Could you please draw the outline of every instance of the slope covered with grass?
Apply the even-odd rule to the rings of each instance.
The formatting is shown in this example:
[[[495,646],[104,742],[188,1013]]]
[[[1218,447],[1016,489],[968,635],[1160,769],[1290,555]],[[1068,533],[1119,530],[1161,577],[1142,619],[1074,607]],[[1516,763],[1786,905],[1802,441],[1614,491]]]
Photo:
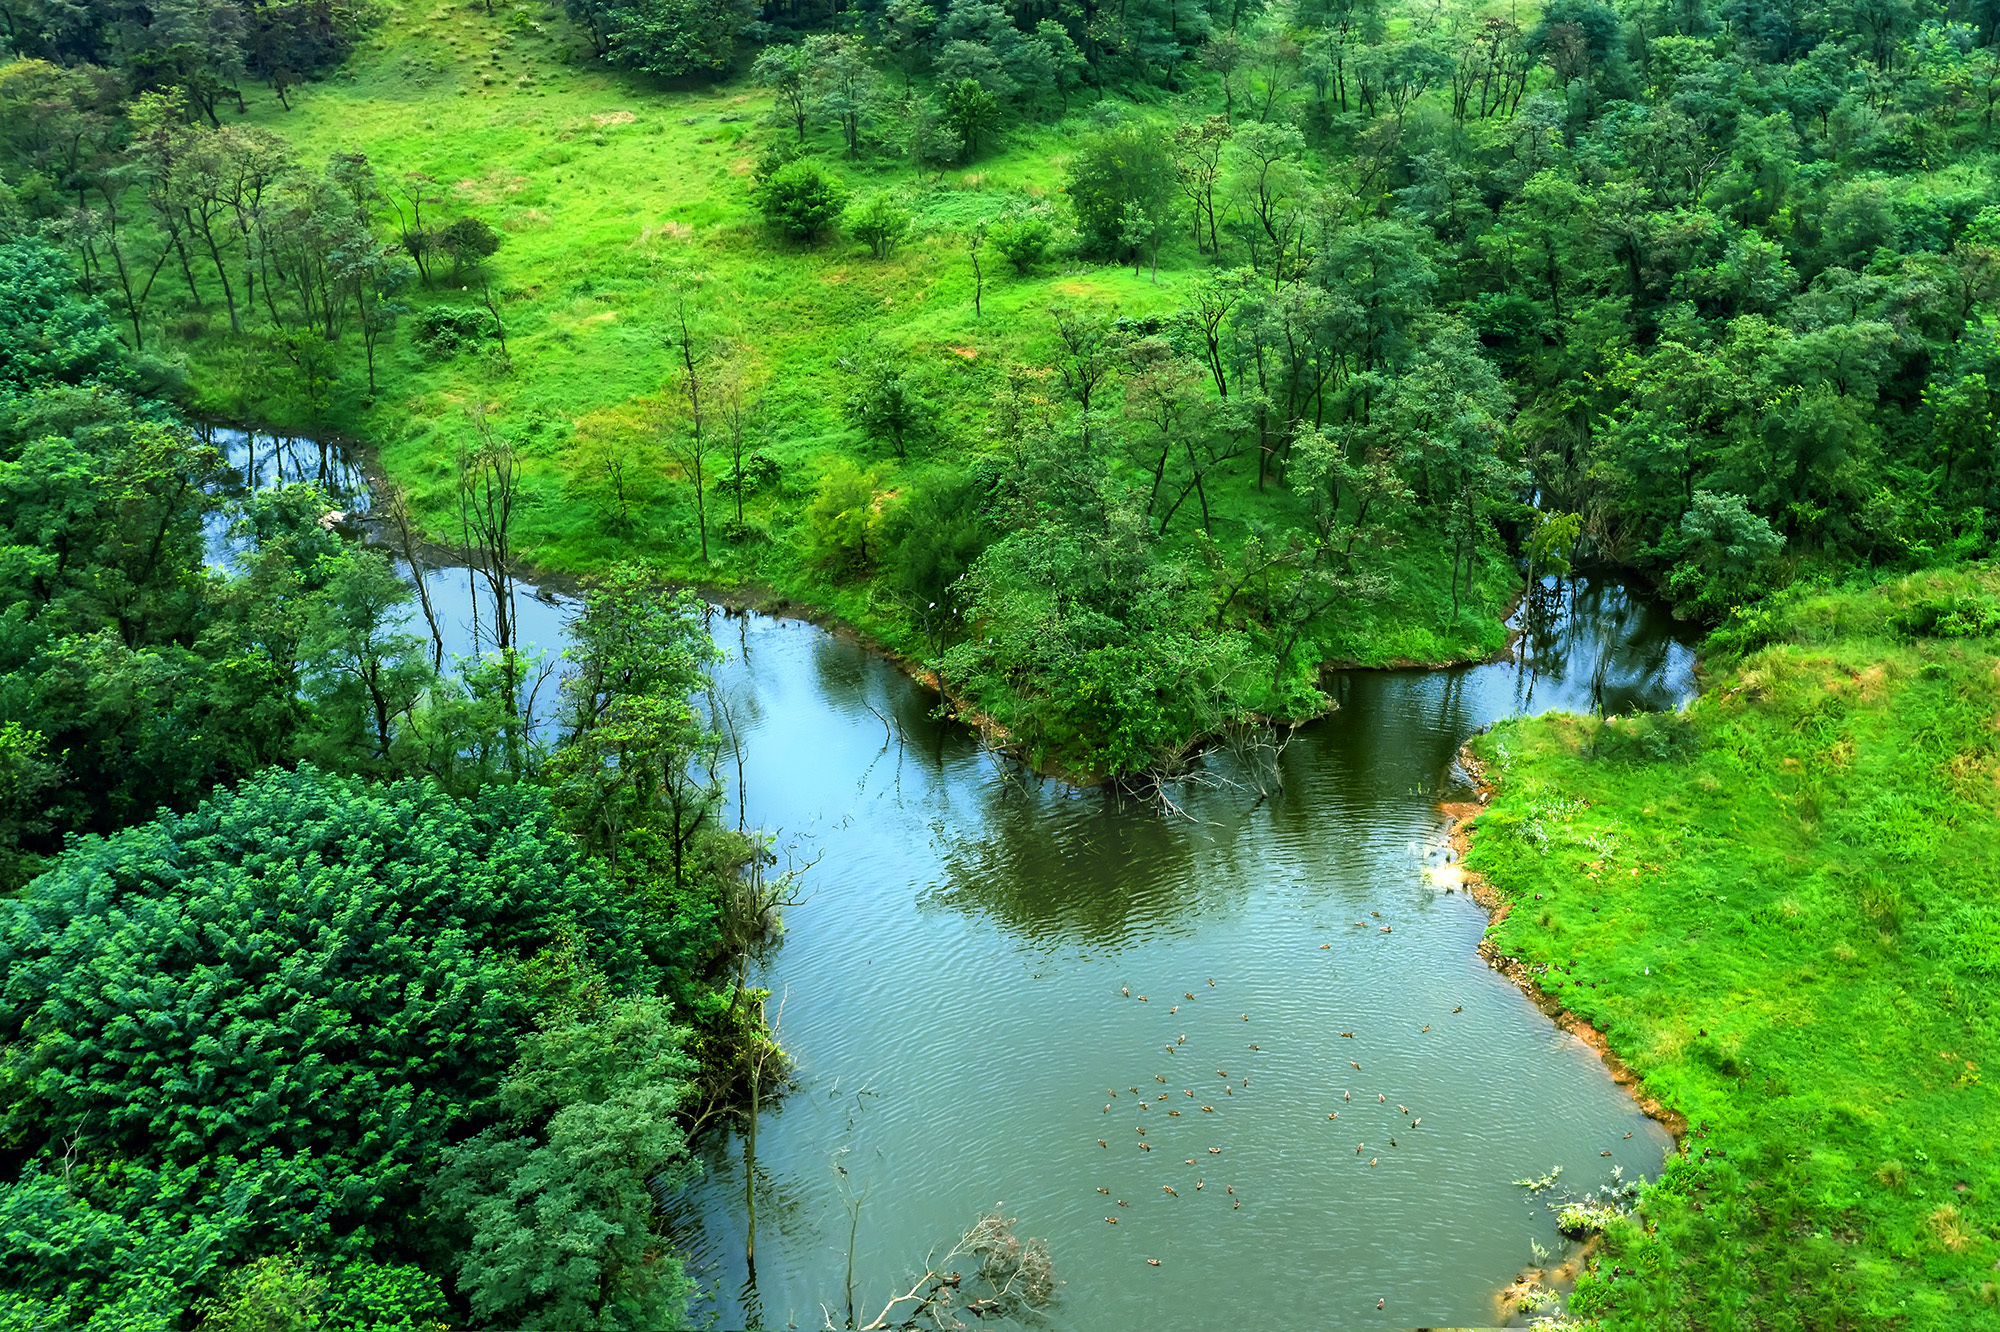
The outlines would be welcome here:
[[[988,247],[977,280],[965,237],[979,221],[1057,198],[1068,154],[1105,117],[1151,113],[1118,100],[1053,123],[1020,123],[966,166],[934,174],[879,144],[850,159],[831,126],[814,127],[805,147],[860,200],[884,191],[911,215],[911,236],[884,259],[844,233],[809,245],[786,242],[766,226],[752,199],[757,157],[795,133],[767,122],[770,96],[746,80],[676,88],[580,59],[572,32],[543,5],[391,6],[369,40],[327,81],[252,103],[248,120],[284,135],[308,166],[334,153],[365,153],[385,193],[377,212],[390,234],[411,206],[408,172],[432,177],[425,220],[475,214],[500,230],[502,247],[481,269],[457,275],[440,259],[436,280],[404,295],[411,309],[381,355],[372,394],[355,338],[340,344],[338,380],[316,413],[252,337],[230,339],[216,308],[174,329],[194,360],[193,392],[210,414],[333,430],[371,446],[436,536],[453,539],[457,454],[474,438],[468,410],[479,407],[525,465],[518,542],[535,565],[575,575],[638,556],[691,583],[766,591],[850,621],[911,656],[931,656],[936,641],[872,576],[813,551],[805,513],[828,473],[859,469],[891,538],[897,508],[925,489],[946,489],[1005,452],[990,427],[995,404],[1024,369],[1044,374],[1058,355],[1053,309],[1124,318],[1136,327],[1179,308],[1210,264],[1180,235],[1163,247],[1157,272],[1063,255],[1019,273]],[[1498,614],[1517,584],[1504,562],[1482,555],[1470,605],[1455,608],[1443,538],[1413,522],[1388,560],[1385,594],[1326,618],[1314,632],[1319,656],[1366,663],[1482,657],[1502,644]],[[697,340],[728,361],[746,409],[747,450],[763,456],[739,526],[718,458],[708,461],[708,559],[702,558],[691,478],[660,441],[687,428],[671,348],[684,292]],[[902,456],[851,426],[844,408],[866,364],[885,357],[907,366],[942,413],[935,438]],[[1215,548],[1235,551],[1255,519],[1282,528],[1301,522],[1305,506],[1276,482],[1260,488],[1253,455],[1222,466],[1212,489]],[[413,334],[425,311],[481,306],[485,278],[506,326],[507,349],[429,355]],[[1167,544],[1172,556],[1206,567],[1191,498]],[[605,473],[612,458],[627,468],[620,495]]]
[[[1635,1216],[1612,1225],[1572,1307],[1613,1327],[1796,1328],[2000,1326],[1994,1266],[2000,1255],[2000,1109],[1990,1079],[2000,1040],[1994,985],[2000,974],[2000,571],[1985,565],[1913,576],[1874,588],[1788,597],[1717,639],[1711,687],[1685,714],[1609,720],[1556,716],[1505,723],[1475,743],[1496,787],[1468,860],[1509,903],[1490,940],[1566,1007],[1594,1024],[1658,1099],[1687,1118],[1689,1133]]]

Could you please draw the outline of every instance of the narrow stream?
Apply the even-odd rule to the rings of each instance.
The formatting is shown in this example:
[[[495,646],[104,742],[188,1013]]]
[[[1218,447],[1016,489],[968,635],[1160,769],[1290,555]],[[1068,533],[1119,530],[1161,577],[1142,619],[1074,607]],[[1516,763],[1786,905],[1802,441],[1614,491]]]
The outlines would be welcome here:
[[[729,657],[716,676],[740,733],[750,821],[817,865],[758,973],[797,1071],[792,1091],[766,1103],[757,1146],[757,1281],[745,1279],[742,1139],[710,1135],[706,1177],[673,1204],[671,1222],[706,1293],[696,1312],[724,1327],[816,1328],[846,1320],[850,1222],[855,1311],[864,1323],[984,1210],[998,1209],[1050,1244],[1062,1289],[1049,1323],[1096,1332],[1167,1328],[1490,1324],[1494,1293],[1534,1259],[1531,1243],[1562,1251],[1551,1211],[1513,1182],[1560,1167],[1577,1188],[1658,1171],[1669,1143],[1584,1048],[1476,957],[1486,913],[1427,872],[1447,857],[1438,802],[1460,790],[1453,757],[1466,736],[1524,711],[1671,708],[1693,694],[1693,652],[1664,614],[1611,581],[1579,580],[1554,626],[1525,640],[1518,660],[1458,670],[1348,673],[1334,682],[1340,710],[1297,733],[1265,776],[1224,756],[1178,796],[1186,817],[1037,779],[983,752],[967,728],[933,719],[934,698],[863,646],[800,621],[717,612],[716,635]],[[464,571],[439,571],[431,591],[466,651],[473,605]],[[524,638],[558,648],[563,610],[523,592]]]

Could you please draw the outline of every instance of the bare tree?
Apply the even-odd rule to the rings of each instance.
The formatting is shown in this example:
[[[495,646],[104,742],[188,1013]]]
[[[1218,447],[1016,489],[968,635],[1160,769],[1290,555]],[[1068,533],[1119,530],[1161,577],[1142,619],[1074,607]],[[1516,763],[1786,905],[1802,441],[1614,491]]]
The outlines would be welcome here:
[[[902,1293],[891,1298],[873,1320],[861,1325],[861,1332],[884,1332],[891,1328],[915,1328],[927,1323],[932,1329],[963,1329],[969,1326],[958,1316],[961,1312],[983,1320],[1019,1318],[1047,1307],[1053,1300],[1058,1286],[1046,1240],[1018,1238],[1014,1230],[1017,1221],[996,1212],[983,1215],[943,1253],[933,1252],[927,1257],[925,1271]],[[954,1268],[959,1260],[978,1264],[969,1277]],[[824,1309],[827,1329],[835,1328],[831,1312]],[[850,1296],[847,1326],[855,1326]],[[858,1215],[858,1202],[849,1209]]]
[[[387,488],[388,515],[397,532],[399,542],[419,597],[419,603],[433,639],[433,670],[442,671],[443,637],[429,593],[427,580],[417,553],[413,527],[407,504],[407,492],[400,486],[392,485]]]
[[[718,442],[705,413],[710,409],[704,395],[711,386],[707,381],[709,355],[706,349],[698,350],[689,320],[686,289],[676,289],[675,329],[670,332],[668,348],[677,354],[681,396],[686,400],[688,416],[685,430],[674,429],[663,420],[661,432],[662,443],[681,466],[694,487],[702,562],[707,564],[709,557],[705,504],[705,463]]]
[[[523,733],[521,700],[522,668],[516,638],[511,527],[520,496],[520,478],[510,443],[495,433],[482,405],[476,403],[467,410],[478,445],[461,449],[458,461],[461,524],[468,537],[468,563],[486,585],[492,600],[492,642],[500,661],[502,705],[506,719],[504,741],[509,768],[520,772]]]
[[[715,399],[726,435],[729,458],[729,480],[734,493],[735,519],[739,532],[744,523],[743,496],[745,477],[745,452],[749,435],[749,425],[759,406],[749,398],[750,375],[745,356],[739,348],[723,364],[715,379]]]

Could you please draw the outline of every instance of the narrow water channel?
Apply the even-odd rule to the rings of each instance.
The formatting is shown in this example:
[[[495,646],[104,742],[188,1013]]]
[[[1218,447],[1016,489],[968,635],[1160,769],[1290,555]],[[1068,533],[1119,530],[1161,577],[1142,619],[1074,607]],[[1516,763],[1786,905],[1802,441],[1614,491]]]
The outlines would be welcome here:
[[[1585,1049],[1476,957],[1486,914],[1427,872],[1444,857],[1438,801],[1455,793],[1454,755],[1466,736],[1504,716],[1548,709],[1623,711],[1673,706],[1693,693],[1693,653],[1663,614],[1613,582],[1581,580],[1551,627],[1524,640],[1519,660],[1451,671],[1353,672],[1336,678],[1337,713],[1296,733],[1269,773],[1219,758],[1212,781],[1176,793],[1185,816],[1039,780],[982,752],[968,729],[933,719],[934,698],[862,646],[799,621],[716,613],[716,637],[729,655],[716,680],[740,734],[749,820],[816,865],[759,972],[797,1072],[791,1092],[765,1104],[757,1148],[757,1280],[744,1269],[744,1144],[734,1133],[710,1136],[705,1177],[671,1205],[674,1230],[706,1292],[696,1311],[723,1327],[817,1328],[846,1321],[850,1225],[855,1309],[863,1323],[982,1211],[998,1209],[1050,1244],[1062,1290],[1048,1322],[1094,1332],[1171,1328],[1459,1325],[1492,1322],[1494,1293],[1545,1248],[1562,1250],[1550,1211],[1513,1182],[1560,1167],[1578,1188],[1658,1171],[1669,1144]],[[459,635],[474,619],[464,571],[444,571],[431,590]],[[558,647],[561,608],[523,599],[525,637]]]

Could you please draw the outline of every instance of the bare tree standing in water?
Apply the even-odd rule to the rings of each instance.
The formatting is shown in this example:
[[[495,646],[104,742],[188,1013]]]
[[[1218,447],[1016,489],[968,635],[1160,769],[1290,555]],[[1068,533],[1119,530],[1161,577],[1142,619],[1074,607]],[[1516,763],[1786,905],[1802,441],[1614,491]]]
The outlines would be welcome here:
[[[512,570],[511,524],[519,497],[519,474],[510,444],[495,433],[482,405],[476,404],[467,410],[478,443],[469,449],[462,446],[459,458],[459,501],[462,529],[468,536],[468,563],[486,585],[493,604],[492,642],[500,660],[507,758],[511,770],[520,771],[521,749],[520,700],[521,669],[517,647]]]
[[[433,669],[442,673],[444,647],[442,633],[428,589],[427,580],[416,550],[412,524],[407,503],[407,493],[402,487],[390,484],[387,493],[389,516],[397,531],[400,544],[418,594],[420,606],[433,640]]]

